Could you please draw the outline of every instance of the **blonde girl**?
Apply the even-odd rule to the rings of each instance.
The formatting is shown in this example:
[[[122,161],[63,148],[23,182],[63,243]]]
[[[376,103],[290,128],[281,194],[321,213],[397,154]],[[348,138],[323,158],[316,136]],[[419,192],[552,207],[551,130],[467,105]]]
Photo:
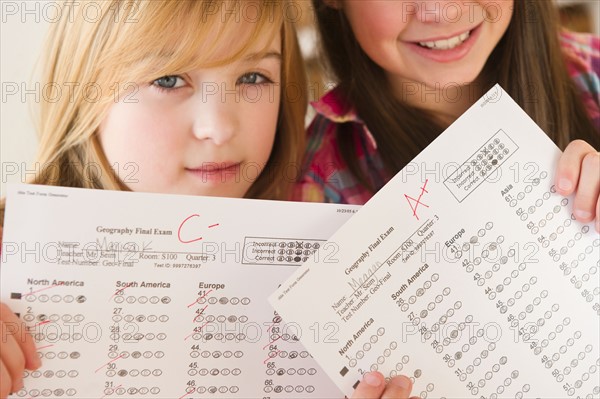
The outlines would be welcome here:
[[[65,2],[57,22],[52,24],[43,64],[42,98],[39,127],[40,143],[37,161],[42,170],[30,183],[75,187],[200,195],[284,199],[291,179],[285,168],[296,163],[303,151],[304,121],[306,106],[305,75],[292,21],[283,17],[288,0],[198,0],[194,1],[124,0],[81,1]],[[3,303],[0,307],[2,334],[0,357],[0,398],[21,389],[23,369],[40,367],[31,336],[22,334],[24,326]],[[3,221],[4,205],[0,215]]]

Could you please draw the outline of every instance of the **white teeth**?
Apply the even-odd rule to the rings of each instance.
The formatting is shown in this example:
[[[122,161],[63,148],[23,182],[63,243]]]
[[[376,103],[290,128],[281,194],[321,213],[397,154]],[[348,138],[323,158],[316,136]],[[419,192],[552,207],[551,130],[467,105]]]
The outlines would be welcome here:
[[[442,50],[451,49],[457,46],[466,40],[470,36],[470,32],[466,32],[464,33],[448,39],[438,40],[439,41],[418,42],[421,46],[433,49],[440,49]]]

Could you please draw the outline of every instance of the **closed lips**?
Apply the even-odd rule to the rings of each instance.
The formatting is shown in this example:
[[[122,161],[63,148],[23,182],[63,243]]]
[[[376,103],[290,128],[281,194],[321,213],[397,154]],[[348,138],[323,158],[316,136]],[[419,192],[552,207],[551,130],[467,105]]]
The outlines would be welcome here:
[[[197,168],[188,168],[188,170],[196,172],[212,172],[216,171],[232,169],[236,168],[241,164],[237,163],[227,162],[221,163],[213,162],[208,162]]]

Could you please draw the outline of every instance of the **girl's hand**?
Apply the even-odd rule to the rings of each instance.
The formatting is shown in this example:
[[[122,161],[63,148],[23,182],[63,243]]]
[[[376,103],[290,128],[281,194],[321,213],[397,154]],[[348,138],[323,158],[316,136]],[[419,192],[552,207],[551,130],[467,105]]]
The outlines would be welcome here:
[[[363,379],[359,384],[352,395],[351,399],[408,399],[411,392],[412,386],[411,380],[404,376],[398,376],[393,378],[386,384],[384,377],[380,372],[369,372],[364,375]],[[418,399],[418,397],[414,397],[410,399]]]
[[[584,141],[580,140],[575,140],[568,145],[559,159],[556,176],[555,183],[558,193],[566,197],[575,191],[575,197],[573,207],[573,214],[577,220],[586,223],[593,221],[595,218],[595,227],[596,231],[600,232],[600,153],[596,151],[593,147]]]
[[[41,366],[41,362],[37,355],[35,345],[32,337],[26,330],[25,324],[13,313],[7,305],[0,302],[0,398],[4,399],[10,394],[23,388],[23,373],[25,369],[34,370]]]
[[[4,399],[10,394],[23,388],[23,373],[25,369],[34,370],[41,366],[41,361],[37,355],[34,340],[27,331],[25,325],[10,309],[6,304],[0,302],[0,399]],[[0,249],[2,244],[2,228],[0,225]]]

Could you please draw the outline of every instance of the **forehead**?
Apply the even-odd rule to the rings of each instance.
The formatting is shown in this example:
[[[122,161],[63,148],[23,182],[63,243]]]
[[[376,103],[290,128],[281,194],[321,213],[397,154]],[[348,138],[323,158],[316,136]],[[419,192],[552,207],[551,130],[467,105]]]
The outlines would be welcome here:
[[[281,28],[272,23],[260,25],[249,21],[242,20],[223,23],[213,24],[205,35],[205,40],[202,40],[196,50],[198,61],[206,66],[213,64],[221,64],[239,60],[246,60],[250,61],[260,59],[268,53],[277,52],[281,52]]]
[[[122,37],[127,37],[114,50],[116,58],[123,61],[123,65],[141,65],[145,72],[137,75],[150,75],[162,72],[180,72],[192,68],[205,68],[224,65],[247,57],[251,54],[262,54],[275,51],[281,52],[281,34],[283,27],[282,15],[277,8],[271,7],[254,8],[253,11],[244,11],[242,6],[226,8],[227,4],[263,4],[259,2],[218,1],[210,3],[222,8],[210,12],[206,7],[206,1],[195,0],[193,1],[152,1],[144,2],[146,8],[137,24],[131,24],[118,34]]]

